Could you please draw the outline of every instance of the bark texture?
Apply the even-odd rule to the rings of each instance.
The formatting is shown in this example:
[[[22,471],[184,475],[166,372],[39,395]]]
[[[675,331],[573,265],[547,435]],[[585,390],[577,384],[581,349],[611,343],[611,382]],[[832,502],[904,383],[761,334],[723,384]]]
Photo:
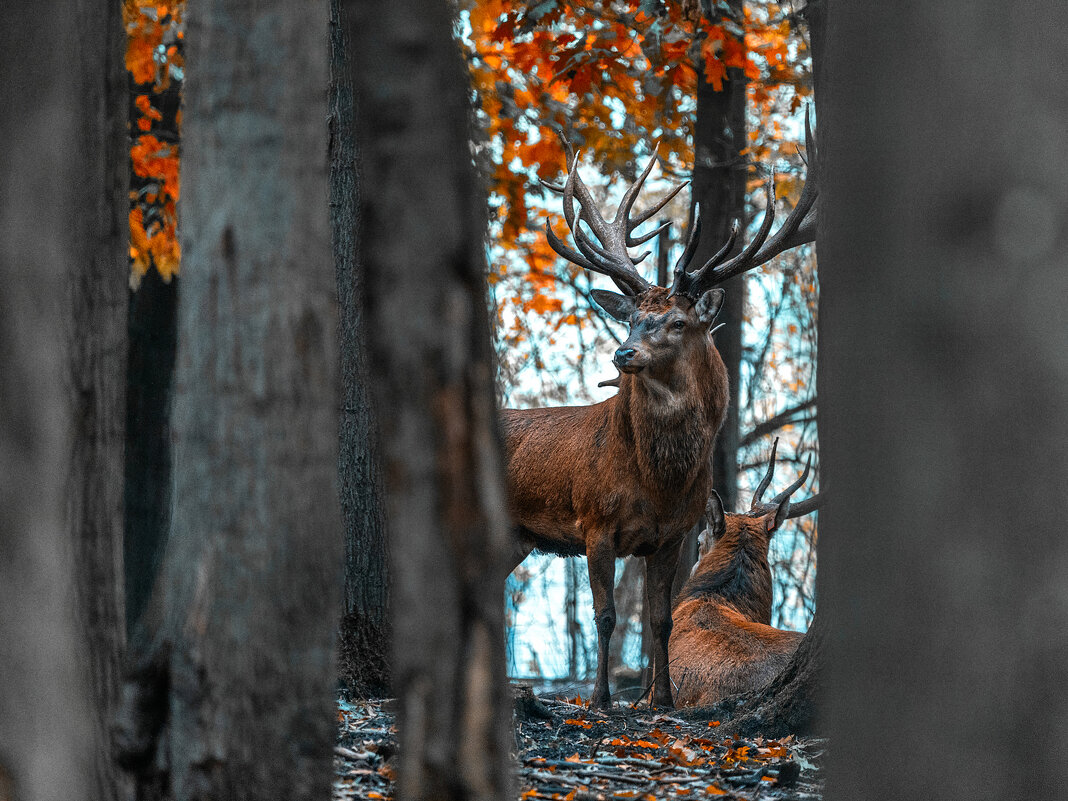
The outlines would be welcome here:
[[[124,712],[125,761],[138,773],[140,796],[185,799],[323,799],[330,793],[336,666],[333,646],[341,597],[341,541],[337,502],[337,406],[336,287],[330,261],[326,140],[327,4],[214,0],[189,6],[183,140],[182,279],[174,412],[175,512],[160,582],[139,636]]]
[[[492,354],[484,278],[485,195],[477,180],[469,149],[468,80],[451,32],[450,5],[432,0],[347,0],[341,4],[344,32],[354,58],[353,82],[359,92],[363,178],[360,191],[361,257],[366,277],[365,308],[381,424],[393,569],[394,684],[399,700],[400,754],[398,799],[504,799],[513,794],[509,754],[511,702],[505,681],[502,596],[498,577],[505,572],[510,545],[494,399]]]
[[[1068,193],[1067,5],[1051,3],[1006,5],[989,1],[884,6],[835,0],[829,3],[820,144],[828,182],[820,200],[821,344],[820,360],[821,438],[826,484],[834,490],[820,521],[820,602],[837,611],[827,639],[828,800],[928,798],[944,800],[1063,797],[1068,705],[1068,595],[1065,591],[1068,503],[1068,338],[1066,244]]]
[[[358,239],[360,216],[359,156],[355,131],[356,117],[350,49],[340,18],[342,0],[330,0],[330,155],[331,213],[334,259],[338,291],[342,407],[339,437],[339,485],[345,545],[345,603],[339,631],[339,673],[349,692],[357,696],[380,697],[390,694],[388,617],[389,580],[382,481],[378,450],[376,418],[372,403],[363,307],[364,278],[359,267],[360,243]]]
[[[73,212],[68,223],[81,247],[75,259],[67,262],[64,325],[68,366],[66,391],[70,400],[71,451],[66,487],[66,510],[75,566],[74,592],[79,624],[85,638],[84,672],[92,688],[95,716],[95,786],[87,788],[90,798],[113,799],[120,795],[119,778],[112,758],[111,721],[119,696],[120,660],[125,641],[123,602],[123,503],[125,384],[127,345],[128,206],[129,164],[127,131],[128,79],[125,67],[125,37],[120,8],[112,2],[95,2],[76,6],[77,30],[70,52],[80,65],[74,78],[79,109],[72,132],[81,150],[77,173],[71,178]]]
[[[101,89],[83,96],[84,81],[103,82],[101,25],[85,32],[86,13],[71,13],[63,2],[46,2],[8,7],[0,31],[0,151],[0,379],[0,787],[0,797],[34,801],[98,796],[99,786],[94,764],[98,747],[82,624],[74,610],[75,566],[67,504],[71,446],[68,279],[72,271],[86,268],[87,253],[97,253],[109,234],[105,229],[89,242],[81,238],[109,196],[104,184],[104,154],[99,149],[103,130],[87,141],[78,136],[87,117],[99,122]],[[93,9],[107,20],[106,8]],[[92,79],[81,73],[95,68]]]

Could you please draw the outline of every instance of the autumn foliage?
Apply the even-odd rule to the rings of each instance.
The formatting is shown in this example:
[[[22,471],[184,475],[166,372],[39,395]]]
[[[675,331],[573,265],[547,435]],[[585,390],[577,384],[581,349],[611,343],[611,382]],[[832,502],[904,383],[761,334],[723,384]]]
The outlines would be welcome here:
[[[181,122],[180,89],[183,76],[182,42],[184,35],[183,20],[184,2],[158,2],[154,0],[123,0],[123,18],[127,35],[126,65],[132,83],[131,132],[131,184],[130,237],[131,285],[136,287],[148,270],[155,268],[167,282],[178,272],[180,257],[177,229],[176,203],[180,193],[179,162],[179,138]]]
[[[489,281],[496,286],[503,346],[522,350],[533,336],[551,339],[562,325],[596,323],[584,293],[588,288],[580,270],[559,260],[546,244],[543,229],[547,221],[560,235],[565,231],[559,210],[538,181],[560,181],[565,163],[561,132],[582,152],[585,162],[604,177],[600,192],[635,178],[635,164],[650,153],[656,140],[663,175],[677,181],[691,176],[697,83],[704,80],[720,91],[731,68],[748,79],[751,125],[747,158],[761,164],[793,152],[799,129],[790,130],[781,122],[797,111],[811,90],[806,46],[790,7],[771,3],[749,3],[742,11],[726,3],[715,3],[713,19],[703,17],[695,0],[632,0],[610,4],[599,0],[528,2],[516,0],[466,0],[460,37],[466,48],[484,140],[479,152],[490,180],[495,258]],[[801,183],[785,172],[776,190],[779,197],[795,200]],[[682,197],[666,211],[678,223],[686,219],[688,210]],[[754,189],[762,178],[754,173]]]

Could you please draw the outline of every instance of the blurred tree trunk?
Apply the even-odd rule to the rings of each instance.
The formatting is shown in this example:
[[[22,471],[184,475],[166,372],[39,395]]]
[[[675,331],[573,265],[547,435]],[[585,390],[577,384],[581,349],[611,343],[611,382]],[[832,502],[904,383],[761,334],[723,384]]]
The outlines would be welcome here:
[[[701,239],[692,263],[700,267],[727,241],[733,221],[745,222],[745,193],[747,162],[741,151],[747,146],[745,110],[747,80],[741,70],[729,67],[720,92],[704,78],[703,63],[698,63],[697,105],[694,132],[695,163],[691,193],[691,219],[699,211],[701,223]],[[727,369],[729,384],[729,402],[727,414],[714,445],[712,460],[714,487],[720,494],[727,509],[737,509],[737,456],[739,445],[738,391],[742,353],[742,328],[745,300],[745,276],[739,276],[722,284],[727,293],[716,323],[724,324],[715,337],[715,343]],[[701,529],[699,524],[687,537],[683,545],[675,581],[675,593],[681,588],[697,558],[697,536]],[[742,19],[743,0],[729,0],[730,14]],[[735,249],[740,249],[743,244],[740,240]]]
[[[74,603],[84,601],[87,571],[75,571],[75,559],[88,548],[79,538],[72,544],[71,509],[81,502],[83,489],[71,482],[72,417],[75,399],[68,349],[75,336],[68,296],[74,270],[86,271],[85,280],[94,283],[116,236],[109,155],[107,116],[109,43],[108,28],[116,16],[103,7],[71,13],[65,4],[48,0],[35,4],[16,4],[6,10],[0,34],[0,167],[4,192],[0,196],[0,644],[0,798],[24,801],[101,797],[108,785],[96,762],[107,743],[101,739],[90,690],[106,683],[107,655],[121,629],[98,629],[90,640],[97,649],[92,660],[86,659],[85,621],[107,627],[107,621],[76,613]],[[110,613],[118,584],[101,588],[101,610]],[[102,563],[91,568],[107,570],[113,551],[101,542]],[[110,266],[123,276],[125,250],[113,255]],[[87,359],[98,354],[96,339],[85,344]],[[101,126],[89,136],[81,136],[90,123]]]
[[[366,322],[379,408],[390,410],[380,418],[393,574],[394,686],[399,699],[400,754],[398,799],[505,799],[513,794],[510,743],[511,702],[505,679],[501,582],[486,578],[503,574],[511,544],[494,399],[494,374],[484,275],[485,198],[473,168],[469,142],[469,81],[451,33],[451,6],[439,0],[345,0],[341,16],[354,61],[353,80],[361,101],[361,259],[365,272]]]
[[[67,336],[68,382],[65,388],[70,401],[71,455],[66,487],[67,524],[73,546],[75,603],[87,649],[83,666],[92,689],[96,719],[94,770],[97,783],[84,794],[97,799],[115,799],[121,794],[112,754],[111,720],[119,697],[120,661],[125,641],[123,602],[123,494],[128,253],[129,165],[127,124],[128,106],[128,78],[125,67],[125,36],[120,7],[113,3],[80,4],[74,12],[77,32],[67,51],[79,66],[74,76],[78,112],[70,133],[80,151],[77,173],[70,177],[74,210],[67,223],[81,246],[76,258],[66,263],[66,303],[63,327]]]
[[[341,543],[337,504],[337,409],[336,286],[330,264],[327,167],[323,126],[327,84],[326,1],[303,3],[207,0],[189,7],[183,138],[182,250],[184,255],[173,427],[175,444],[175,513],[160,581],[138,638],[123,718],[123,758],[139,777],[139,796],[188,799],[328,798],[330,790],[336,672],[333,645],[341,599]]]
[[[342,398],[339,441],[339,484],[345,547],[345,604],[339,630],[339,666],[341,677],[350,693],[362,697],[383,697],[390,692],[388,607],[389,581],[385,524],[375,416],[371,398],[367,351],[368,343],[363,316],[363,276],[359,267],[359,212],[360,196],[351,57],[341,18],[341,0],[330,0],[330,102],[331,213],[334,259],[338,289]]]
[[[828,178],[821,249],[821,425],[826,483],[835,493],[820,523],[821,602],[837,610],[838,625],[828,630],[828,735],[828,799],[942,799],[1063,798],[1068,658],[1068,596],[1066,592],[1068,495],[1068,331],[1065,209],[1068,202],[1068,60],[1068,4],[1014,4],[1007,19],[1004,4],[989,1],[885,6],[836,0],[829,8],[821,142]]]

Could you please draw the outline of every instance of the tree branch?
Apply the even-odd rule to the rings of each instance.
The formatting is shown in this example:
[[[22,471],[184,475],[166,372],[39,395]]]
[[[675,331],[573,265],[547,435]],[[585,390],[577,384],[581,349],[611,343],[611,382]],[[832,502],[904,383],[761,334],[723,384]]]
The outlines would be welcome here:
[[[739,447],[746,447],[752,444],[762,437],[772,433],[787,425],[798,422],[794,417],[800,413],[816,406],[818,399],[814,396],[796,406],[783,411],[756,426],[740,438]]]

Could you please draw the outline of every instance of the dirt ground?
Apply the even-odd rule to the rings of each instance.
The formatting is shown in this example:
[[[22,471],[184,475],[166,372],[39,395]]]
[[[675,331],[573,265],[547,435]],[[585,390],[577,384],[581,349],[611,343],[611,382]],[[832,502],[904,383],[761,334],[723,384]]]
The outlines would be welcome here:
[[[607,714],[587,708],[581,699],[539,698],[527,691],[516,694],[515,745],[519,799],[559,799],[563,801],[606,801],[610,799],[689,799],[719,796],[728,799],[795,801],[814,801],[822,798],[821,761],[825,740],[788,738],[740,740],[717,736],[717,721],[684,719],[649,708],[622,704]],[[396,733],[390,701],[343,701],[339,703],[339,727],[335,761],[335,801],[358,799],[392,799],[397,760]]]

